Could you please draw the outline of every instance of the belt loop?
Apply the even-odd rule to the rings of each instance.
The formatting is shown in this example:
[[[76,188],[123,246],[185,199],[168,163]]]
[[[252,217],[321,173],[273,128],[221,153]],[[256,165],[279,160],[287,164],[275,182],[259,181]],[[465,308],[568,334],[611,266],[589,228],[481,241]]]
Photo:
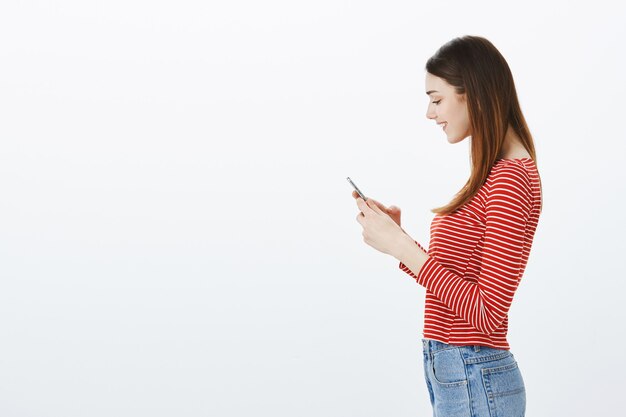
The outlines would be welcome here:
[[[475,352],[479,352],[480,350],[480,345],[474,345],[474,350]]]

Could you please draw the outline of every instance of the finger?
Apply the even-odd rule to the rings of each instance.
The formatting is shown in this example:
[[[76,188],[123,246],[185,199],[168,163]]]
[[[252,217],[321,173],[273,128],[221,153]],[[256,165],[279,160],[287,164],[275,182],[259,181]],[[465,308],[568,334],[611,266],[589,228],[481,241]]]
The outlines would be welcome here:
[[[359,197],[363,198],[360,196],[361,195],[357,193],[356,190],[353,190],[351,194],[354,198],[359,198]]]
[[[369,202],[371,200],[377,207],[383,211],[387,211],[387,207],[383,204],[374,199],[368,199]]]
[[[372,208],[360,197],[359,196],[356,200],[358,208],[360,209],[364,216],[366,216],[374,212]]]
[[[383,211],[387,211],[387,208],[382,204],[376,200],[368,197],[366,201],[369,203],[373,203],[381,210]],[[371,204],[368,206],[373,207],[373,205]]]
[[[373,211],[379,214],[382,214],[383,212],[380,207],[376,204],[374,200],[368,198],[367,205],[372,208]]]

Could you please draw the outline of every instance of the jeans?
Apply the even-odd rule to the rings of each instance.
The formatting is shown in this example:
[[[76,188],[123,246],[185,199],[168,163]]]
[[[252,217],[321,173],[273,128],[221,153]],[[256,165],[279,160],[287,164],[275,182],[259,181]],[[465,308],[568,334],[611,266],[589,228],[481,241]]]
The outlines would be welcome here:
[[[526,394],[522,375],[514,356],[510,350],[497,349],[480,345],[461,346],[448,344],[429,339],[422,339],[423,347],[424,374],[430,397],[434,417],[521,417],[525,416]]]

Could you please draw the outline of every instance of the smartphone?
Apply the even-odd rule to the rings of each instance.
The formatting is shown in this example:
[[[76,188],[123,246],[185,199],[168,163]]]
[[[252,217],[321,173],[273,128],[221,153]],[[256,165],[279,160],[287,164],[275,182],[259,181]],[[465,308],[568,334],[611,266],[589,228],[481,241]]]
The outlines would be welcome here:
[[[365,202],[367,199],[354,183],[352,181],[349,176],[347,179],[359,195]]]

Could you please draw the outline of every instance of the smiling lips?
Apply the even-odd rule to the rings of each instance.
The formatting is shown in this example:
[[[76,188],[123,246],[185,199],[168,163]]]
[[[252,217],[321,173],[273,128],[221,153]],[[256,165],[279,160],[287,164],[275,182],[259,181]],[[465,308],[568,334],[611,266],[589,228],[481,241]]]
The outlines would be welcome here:
[[[445,132],[446,125],[447,127],[447,122],[440,122],[442,123],[438,123],[441,127],[442,125],[442,127]]]

